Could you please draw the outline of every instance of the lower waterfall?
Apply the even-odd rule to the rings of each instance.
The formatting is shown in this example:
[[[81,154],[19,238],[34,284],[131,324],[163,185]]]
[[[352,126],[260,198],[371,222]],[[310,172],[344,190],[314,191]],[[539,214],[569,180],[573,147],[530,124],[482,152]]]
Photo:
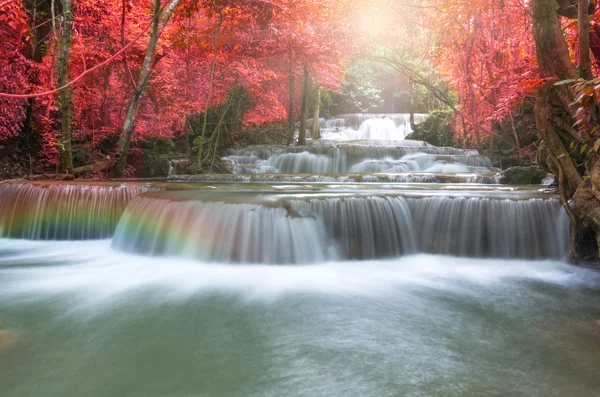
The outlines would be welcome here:
[[[310,194],[297,197],[293,194],[280,197],[276,195],[260,196],[246,202],[210,200],[170,192],[142,196],[131,202],[120,221],[113,239],[113,248],[144,254],[192,257],[200,260],[233,263],[308,263],[331,258],[336,252],[343,259],[370,259],[392,257],[420,252],[464,256],[511,258],[562,258],[567,251],[569,229],[566,215],[557,199],[538,199],[513,200],[479,197],[404,197],[400,195],[369,195],[311,198]]]
[[[155,197],[138,197],[128,208],[122,217],[113,238],[113,247],[124,251],[154,255],[187,257],[208,262],[241,263],[286,264],[314,263],[335,258],[328,255],[328,246],[324,226],[318,219],[310,217],[301,217],[289,213],[289,208],[268,206],[248,203],[235,204],[222,202],[174,201],[168,197],[164,199]]]
[[[22,182],[0,183],[0,237],[29,239],[64,240],[93,239],[111,237],[121,214],[131,200],[139,194],[164,189],[145,185],[92,183],[88,184],[43,182],[37,183]]]

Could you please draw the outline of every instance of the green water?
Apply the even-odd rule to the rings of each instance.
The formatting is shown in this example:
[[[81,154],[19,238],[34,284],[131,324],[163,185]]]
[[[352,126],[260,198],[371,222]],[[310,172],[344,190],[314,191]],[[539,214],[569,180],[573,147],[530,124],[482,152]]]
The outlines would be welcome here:
[[[18,334],[17,344],[0,353],[0,397],[32,397],[345,396],[600,396],[600,323],[600,274],[561,263],[468,259],[422,255],[384,261],[322,263],[314,266],[229,266],[130,256],[110,250],[108,241],[74,242],[33,242],[0,240],[0,329],[9,329]]]

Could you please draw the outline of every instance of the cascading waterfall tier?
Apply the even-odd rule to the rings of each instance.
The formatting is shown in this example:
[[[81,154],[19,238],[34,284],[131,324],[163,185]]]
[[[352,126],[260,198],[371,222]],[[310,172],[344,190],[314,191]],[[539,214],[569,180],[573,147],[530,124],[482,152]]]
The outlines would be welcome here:
[[[318,218],[298,216],[289,206],[273,204],[269,205],[250,203],[232,203],[220,201],[213,202],[209,201],[181,200],[182,193],[169,192],[161,195],[150,195],[135,199],[129,206],[120,221],[113,239],[113,247],[128,252],[191,258],[207,262],[279,264],[304,264],[321,262],[334,256],[327,242],[324,226]]]
[[[72,240],[106,238],[112,235],[122,213],[130,201],[139,194],[163,189],[144,185],[126,184],[96,184],[40,182],[11,182],[9,183],[0,183],[0,237],[29,239]]]
[[[253,146],[240,149],[230,150],[222,160],[232,174],[319,174],[342,173],[480,173],[496,171],[488,157],[480,155],[476,150],[434,147],[425,142],[405,139],[411,129],[410,114],[356,114],[344,115],[332,120],[319,119],[322,127],[320,139],[310,140],[303,146]],[[424,115],[417,115],[415,119],[417,123],[424,119]],[[177,172],[171,172],[170,176],[177,176]],[[307,125],[312,125],[311,119]]]
[[[434,147],[426,142],[422,141],[402,139],[404,140],[385,140],[363,139],[349,140],[341,142],[337,140],[323,139],[308,141],[307,144],[311,146],[335,146],[344,144],[358,146],[378,146],[401,147]]]
[[[321,133],[320,138],[323,138],[336,141],[361,140],[370,140],[374,141],[385,140],[404,140],[406,136],[413,132],[410,114],[400,113],[395,114],[351,114],[341,115],[332,120],[319,119]],[[413,120],[414,124],[418,124],[425,119],[425,115],[421,114],[415,114]],[[312,120],[308,121],[307,136],[311,136],[311,130]]]
[[[192,257],[205,261],[245,263],[310,263],[339,255],[343,259],[367,259],[393,257],[417,252],[480,257],[524,258],[562,258],[567,251],[569,227],[568,220],[558,199],[516,194],[519,200],[477,195],[466,197],[460,192],[446,196],[417,192],[389,195],[323,194],[295,194],[256,196],[245,201],[238,196],[216,199],[191,193],[168,192],[141,196],[130,203],[119,224],[112,243],[115,248],[142,254]]]
[[[363,113],[361,114],[343,114],[338,116],[333,120],[343,120],[343,127],[355,128],[358,129],[364,122],[375,119],[376,120],[391,120],[396,127],[403,127],[410,130],[410,114],[406,113],[375,114],[373,113]],[[425,120],[426,114],[420,114],[414,113],[414,121],[416,125]]]
[[[501,176],[499,173],[469,174],[446,174],[424,173],[348,173],[346,174],[210,174],[188,175],[176,175],[169,178],[174,181],[199,182],[264,182],[279,183],[283,182],[296,183],[326,183],[330,182],[345,183],[354,183],[358,182],[373,183],[456,183],[479,184],[499,184]]]
[[[336,144],[338,145],[280,146],[257,146],[232,150],[223,159],[232,173],[239,174],[304,173],[395,173],[408,172],[477,173],[495,171],[489,158],[482,156],[474,150],[425,146],[369,146],[349,144]]]

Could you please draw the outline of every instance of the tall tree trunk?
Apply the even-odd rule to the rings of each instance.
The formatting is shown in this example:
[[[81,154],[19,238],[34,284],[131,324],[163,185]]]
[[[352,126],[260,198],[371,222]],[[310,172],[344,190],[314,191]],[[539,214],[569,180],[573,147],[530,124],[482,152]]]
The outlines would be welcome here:
[[[289,88],[288,92],[289,96],[288,109],[288,145],[292,145],[294,138],[294,119],[293,115],[294,95],[294,76],[292,56],[290,51],[289,58]]]
[[[534,110],[534,114],[539,137],[546,143],[548,152],[553,160],[555,166],[561,168],[566,181],[560,181],[565,187],[565,193],[568,198],[575,192],[582,179],[569,153],[557,132],[553,116],[552,94],[551,93],[552,88],[548,87],[544,87],[539,91]]]
[[[416,126],[414,114],[414,88],[412,79],[408,79],[409,91],[409,123],[412,131],[416,131]]]
[[[575,78],[576,74],[575,68],[569,57],[568,47],[565,39],[563,35],[559,19],[555,7],[554,0],[531,0],[530,4],[533,21],[533,32],[536,45],[537,60],[541,75],[546,78],[556,77],[561,80]]]
[[[555,82],[561,80],[574,79],[576,75],[576,69],[569,56],[568,46],[562,31],[554,0],[531,0],[530,4],[533,22],[533,32],[536,49],[537,60],[541,76],[546,81],[538,93],[534,113],[538,135],[545,144],[548,154],[546,161],[551,169],[557,169],[558,184],[563,207],[571,220],[571,239],[570,256],[574,261],[578,256],[577,242],[582,232],[581,223],[574,214],[568,202],[578,189],[582,180],[580,173],[566,146],[568,141],[577,138],[560,132],[561,125],[573,125],[573,111],[571,104],[574,96],[571,88],[567,85],[555,86]],[[590,33],[585,33],[586,38]]]
[[[320,114],[320,104],[321,88],[317,83],[316,87],[314,104],[313,105],[313,119],[311,137],[313,140],[320,139],[320,124],[319,120]]]
[[[584,79],[589,80],[593,78],[591,66],[590,47],[590,28],[588,8],[589,6],[589,0],[578,0],[579,5],[578,10],[579,38],[579,76]]]
[[[133,94],[128,106],[122,131],[120,136],[116,163],[113,171],[116,176],[124,176],[127,159],[129,152],[132,134],[134,130],[141,99],[142,95],[145,91],[152,72],[153,60],[155,54],[160,33],[172,15],[180,0],[173,0],[163,9],[161,14],[161,0],[154,0],[154,12],[151,32],[144,59]]]
[[[558,166],[562,166],[568,189],[569,196],[574,192],[581,180],[579,173],[557,131],[553,121],[554,114],[553,107],[557,104],[562,105],[560,111],[570,119],[568,123],[573,125],[573,121],[569,115],[573,113],[570,104],[573,99],[573,94],[567,85],[556,86],[552,83],[561,80],[572,79],[576,77],[576,69],[570,59],[567,44],[562,32],[560,22],[555,7],[554,0],[532,0],[531,4],[537,59],[541,77],[546,79],[547,83],[539,92],[537,104],[534,110],[538,134],[546,143],[551,156],[560,160]]]
[[[72,94],[71,87],[69,86],[60,90],[58,95],[59,103],[59,108],[61,115],[61,127],[60,142],[62,147],[61,160],[61,167],[63,172],[72,174],[73,170],[72,147],[73,111]],[[63,87],[67,85],[69,81],[69,64],[72,41],[73,21],[72,0],[61,0],[63,16],[62,15],[60,46],[57,63],[57,82],[59,87]]]
[[[218,48],[220,28],[222,24],[223,20],[223,14],[221,10],[219,13],[219,17],[214,33],[214,41],[213,58],[211,64],[209,75],[209,87],[208,91],[207,100],[205,107],[203,123],[198,151],[198,167],[202,169],[203,155],[204,145],[206,133],[208,117],[208,113],[213,94],[213,86],[214,76],[218,52]]]
[[[310,77],[309,74],[308,69],[305,65],[303,76],[303,88],[301,106],[301,115],[300,119],[298,145],[301,146],[306,145],[306,127],[309,110],[310,81]]]

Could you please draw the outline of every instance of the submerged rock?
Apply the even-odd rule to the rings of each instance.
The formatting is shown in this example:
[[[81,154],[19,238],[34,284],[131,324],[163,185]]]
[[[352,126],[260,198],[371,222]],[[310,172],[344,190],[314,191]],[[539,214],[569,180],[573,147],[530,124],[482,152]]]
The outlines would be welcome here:
[[[502,175],[500,179],[501,184],[521,185],[528,184],[541,184],[543,179],[546,177],[547,173],[539,167],[531,166],[529,167],[512,167],[502,172]]]
[[[15,332],[10,330],[0,329],[0,352],[6,351],[10,349],[15,345],[18,340],[18,334]]]

